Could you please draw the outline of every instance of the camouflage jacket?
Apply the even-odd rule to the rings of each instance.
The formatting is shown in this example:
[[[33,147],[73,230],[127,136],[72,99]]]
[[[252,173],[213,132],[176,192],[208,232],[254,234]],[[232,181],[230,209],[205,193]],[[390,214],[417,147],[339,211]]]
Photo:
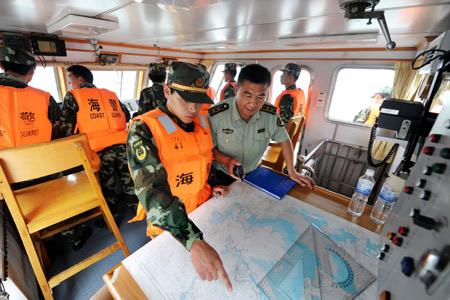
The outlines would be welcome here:
[[[183,202],[177,197],[172,195],[168,181],[168,175],[158,155],[158,150],[152,133],[144,121],[140,120],[136,120],[131,126],[128,137],[127,144],[127,156],[130,169],[134,179],[135,189],[136,193],[146,212],[147,220],[156,226],[168,231],[188,250],[189,250],[195,240],[202,240],[202,234],[193,222],[189,219]],[[186,132],[193,132],[195,128],[194,123],[186,124],[166,109],[165,102],[158,106],[165,113],[179,126]],[[137,149],[145,146],[146,154],[144,158],[135,154]]]
[[[77,112],[79,111],[79,107],[77,102],[75,98],[71,92],[67,92],[65,96],[63,101],[62,116],[62,122],[61,129],[63,132],[64,136],[69,136],[75,134],[74,130],[76,126],[77,122]],[[127,123],[130,119],[130,114],[127,108],[121,103],[119,103],[125,115]],[[80,88],[85,88],[83,87],[92,88],[96,88],[95,84],[89,83],[83,83]]]
[[[157,108],[159,104],[166,101],[163,88],[164,82],[156,82],[150,87],[146,88],[141,91],[139,100],[139,104],[138,115],[141,115],[149,111]]]
[[[52,125],[52,140],[59,138],[63,136],[61,130],[61,109],[52,96],[50,96],[48,111],[48,118]],[[0,76],[0,85],[4,86],[8,86],[18,88],[24,88],[29,85],[21,78],[11,74],[6,73],[2,73]]]
[[[362,110],[358,112],[358,114],[354,117],[353,122],[361,123],[365,123],[369,117],[369,116],[371,109],[369,106],[368,108],[362,109]]]
[[[236,95],[236,91],[232,84],[230,83],[236,82],[233,80],[229,82],[225,88],[224,93],[224,100],[230,98],[235,97]]]
[[[280,114],[279,114],[284,124],[288,124],[289,120],[294,116],[294,99],[291,94],[286,94],[281,97],[279,105],[280,107]],[[293,90],[297,89],[296,85],[294,84],[286,88],[286,90]]]

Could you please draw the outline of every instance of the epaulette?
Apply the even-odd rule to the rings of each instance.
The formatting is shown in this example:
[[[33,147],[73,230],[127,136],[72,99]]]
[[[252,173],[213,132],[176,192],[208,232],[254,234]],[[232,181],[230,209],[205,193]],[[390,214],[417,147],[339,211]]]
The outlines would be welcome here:
[[[261,109],[261,111],[267,112],[267,113],[275,115],[277,112],[277,108],[274,106],[270,104],[266,103],[265,103]]]
[[[211,117],[221,112],[225,111],[229,108],[229,104],[228,103],[224,103],[217,106],[214,106],[208,109],[208,111]]]

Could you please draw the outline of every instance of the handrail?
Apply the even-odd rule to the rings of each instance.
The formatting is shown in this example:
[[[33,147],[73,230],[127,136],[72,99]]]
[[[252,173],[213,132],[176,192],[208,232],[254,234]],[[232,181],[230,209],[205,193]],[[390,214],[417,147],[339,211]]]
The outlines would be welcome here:
[[[310,153],[305,156],[301,155],[299,155],[299,157],[303,157],[303,163],[308,163],[308,162],[319,149],[326,143],[330,141],[330,139],[325,139],[321,141]]]
[[[311,166],[306,164],[311,160],[311,159],[319,150],[321,148],[328,142],[331,140],[329,139],[324,139],[308,154],[306,156],[298,154],[297,159],[297,172],[301,172],[302,168],[303,169],[309,172],[314,179],[315,176],[315,171]]]

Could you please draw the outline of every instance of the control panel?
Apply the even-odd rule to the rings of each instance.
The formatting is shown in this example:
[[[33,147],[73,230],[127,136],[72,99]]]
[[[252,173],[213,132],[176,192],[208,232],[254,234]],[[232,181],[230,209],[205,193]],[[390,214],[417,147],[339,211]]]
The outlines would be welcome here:
[[[404,190],[400,195],[390,217],[386,223],[380,235],[378,292],[380,299],[389,299],[393,300],[406,299],[450,299],[450,229],[449,225],[450,213],[450,103],[446,103],[437,119],[409,177],[406,182]]]

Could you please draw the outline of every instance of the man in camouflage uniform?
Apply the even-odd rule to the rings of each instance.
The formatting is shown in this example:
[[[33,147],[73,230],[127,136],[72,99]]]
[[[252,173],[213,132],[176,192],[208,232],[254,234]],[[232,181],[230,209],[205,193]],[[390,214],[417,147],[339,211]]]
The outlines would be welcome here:
[[[362,123],[368,125],[374,125],[376,120],[379,115],[380,111],[380,107],[382,103],[390,94],[389,92],[378,92],[372,96],[373,102],[369,107],[363,109],[356,114],[353,120],[353,122]]]
[[[137,115],[141,115],[145,113],[158,107],[159,103],[165,102],[166,98],[164,94],[163,86],[166,79],[166,68],[163,64],[155,63],[151,63],[149,66],[149,77],[153,84],[151,87],[146,88],[141,91],[139,101],[139,106]]]
[[[230,292],[232,288],[218,253],[207,243],[203,239],[202,233],[188,217],[187,212],[187,207],[197,206],[198,202],[205,201],[210,198],[212,192],[224,196],[228,193],[228,189],[223,186],[210,187],[203,172],[209,172],[210,167],[212,143],[206,118],[199,113],[204,103],[213,104],[212,100],[206,95],[209,82],[209,73],[200,65],[181,62],[174,62],[170,67],[168,82],[163,88],[168,102],[159,104],[158,109],[138,117],[134,119],[130,127],[127,144],[127,153],[129,165],[133,175],[137,196],[145,212],[143,216],[140,205],[136,219],[140,220],[146,217],[149,224],[148,234],[152,235],[162,229],[168,231],[190,252],[193,265],[200,277],[204,280],[216,280],[219,273]],[[192,181],[187,182],[175,180],[174,174],[179,172],[192,174]],[[169,157],[177,157],[177,162],[173,163]],[[193,181],[195,188],[187,188]],[[190,199],[196,199],[193,204]]]
[[[0,95],[3,98],[3,90],[1,87],[12,87],[18,89],[24,89],[28,87],[28,83],[32,80],[36,67],[36,63],[34,55],[27,51],[4,46],[0,51],[0,67],[6,71],[0,74]],[[88,238],[92,233],[91,229],[83,225],[78,225],[61,232],[64,237],[71,243],[74,250],[80,250]],[[61,109],[52,96],[49,94],[48,109],[48,118],[52,125],[51,140],[59,138],[63,136],[60,130]],[[18,189],[23,188],[55,178],[55,175],[38,180],[34,180],[16,184],[12,184],[14,189]],[[0,115],[0,132],[3,132],[1,119],[12,116],[7,110],[0,110],[6,116]]]
[[[230,98],[211,107],[208,111],[208,116],[214,147],[213,151],[214,155],[213,167],[212,171],[219,183],[227,185],[239,178],[233,174],[234,165],[241,165],[246,175],[257,168],[271,140],[281,143],[281,150],[287,166],[289,177],[302,186],[307,186],[312,189],[315,183],[313,179],[299,174],[294,167],[294,157],[292,144],[286,131],[284,124],[278,115],[274,106],[266,101],[267,91],[271,83],[271,73],[264,67],[257,64],[245,66],[241,71],[238,80],[238,89],[236,97]]]
[[[288,124],[289,121],[292,117],[300,115],[304,115],[305,103],[305,95],[303,91],[299,88],[297,88],[296,83],[299,77],[301,70],[300,66],[293,63],[289,63],[282,69],[279,70],[283,72],[280,79],[281,83],[287,88],[276,98],[275,105],[280,116],[284,124]]]
[[[105,199],[117,223],[119,214],[117,205],[116,184],[116,175],[118,176],[123,187],[126,203],[133,213],[136,211],[138,200],[134,191],[134,186],[127,166],[126,149],[125,143],[117,143],[97,151],[101,161],[100,169],[98,172],[100,182]],[[70,82],[74,90],[67,92],[64,98],[62,114],[63,127],[67,135],[76,134],[80,132],[79,127],[80,125],[77,119],[79,109],[79,101],[86,101],[87,102],[93,99],[76,99],[73,93],[80,89],[97,89],[93,83],[93,76],[89,69],[79,65],[75,65],[68,68]],[[127,123],[130,118],[129,112],[123,104],[118,101],[120,105],[113,108],[121,109],[125,116]],[[95,221],[96,226],[101,227],[107,226],[103,219]],[[91,148],[93,142],[90,140]]]
[[[228,83],[224,86],[224,87],[221,92],[220,98],[220,102],[226,99],[234,97],[236,94],[237,89],[237,85],[235,79],[234,79],[237,73],[237,67],[236,63],[226,63],[225,66],[223,73],[224,71],[224,81]]]

